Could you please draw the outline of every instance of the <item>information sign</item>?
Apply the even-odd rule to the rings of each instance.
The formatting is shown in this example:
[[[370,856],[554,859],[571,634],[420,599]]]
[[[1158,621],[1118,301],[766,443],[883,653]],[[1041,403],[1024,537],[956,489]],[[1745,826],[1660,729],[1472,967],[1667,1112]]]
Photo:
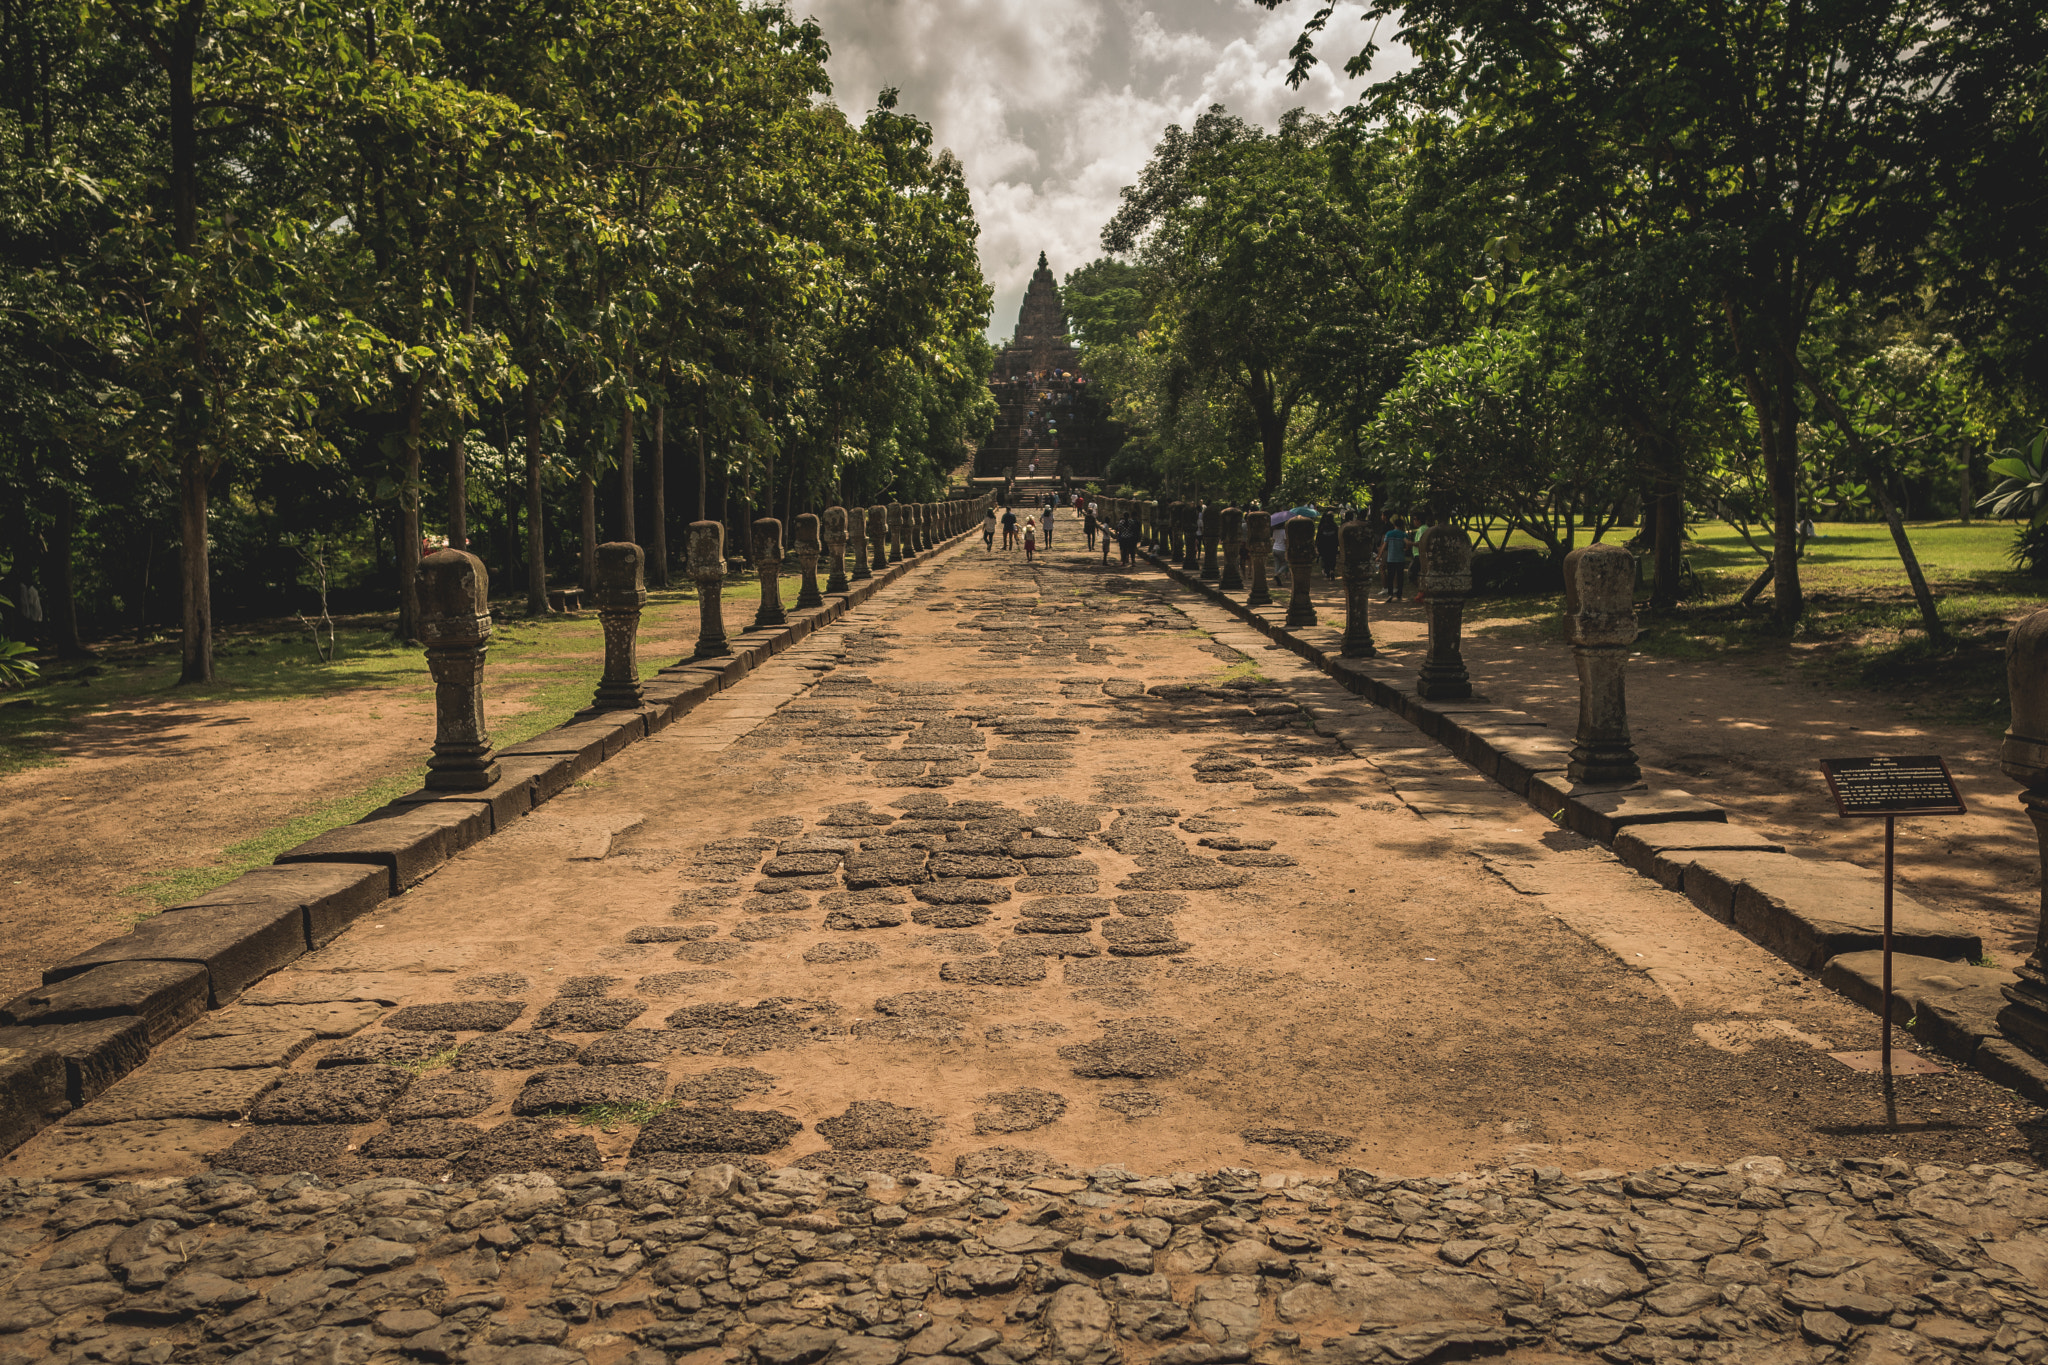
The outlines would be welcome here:
[[[1841,817],[1955,814],[1968,813],[1945,762],[1940,756],[1906,756],[1824,760],[1823,770]]]

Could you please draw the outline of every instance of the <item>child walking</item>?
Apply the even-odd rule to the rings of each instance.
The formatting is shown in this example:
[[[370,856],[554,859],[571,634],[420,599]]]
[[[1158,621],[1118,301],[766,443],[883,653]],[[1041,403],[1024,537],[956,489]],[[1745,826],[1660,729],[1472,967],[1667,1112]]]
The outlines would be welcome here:
[[[1026,518],[1023,534],[1023,542],[1027,563],[1032,562],[1037,540],[1037,526],[1035,518]]]

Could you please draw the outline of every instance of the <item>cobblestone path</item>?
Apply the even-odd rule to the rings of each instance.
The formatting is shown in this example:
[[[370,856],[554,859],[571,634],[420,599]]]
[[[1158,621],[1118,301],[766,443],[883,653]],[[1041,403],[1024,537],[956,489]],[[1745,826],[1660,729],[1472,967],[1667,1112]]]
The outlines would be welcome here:
[[[1872,1020],[1617,863],[1147,569],[1120,575],[1069,544],[1030,566],[972,544],[917,572],[201,1024],[0,1167],[0,1365],[44,1362],[668,1361],[1413,1361],[1478,1357],[1791,1362],[2048,1358],[2048,1191],[2028,1154],[2034,1112],[1967,1073],[1901,1077],[1902,1132],[1886,1132],[1876,1082],[1827,1055],[1874,1045]]]

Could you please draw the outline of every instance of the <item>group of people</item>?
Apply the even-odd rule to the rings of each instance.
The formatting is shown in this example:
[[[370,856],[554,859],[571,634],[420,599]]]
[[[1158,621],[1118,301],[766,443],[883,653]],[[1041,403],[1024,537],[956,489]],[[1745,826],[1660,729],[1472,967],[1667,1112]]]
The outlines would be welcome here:
[[[988,509],[982,527],[985,549],[993,554],[999,533],[1004,552],[1022,548],[1027,563],[1033,561],[1039,548],[1050,548],[1056,521],[1063,505],[1080,524],[1088,549],[1093,551],[1099,538],[1105,567],[1113,545],[1119,552],[1120,567],[1133,566],[1140,533],[1137,515],[1128,511],[1114,527],[1101,520],[1099,506],[1078,492],[1065,499],[1049,492],[1035,513],[1004,505]],[[1421,548],[1429,528],[1423,519],[1395,514],[1382,521],[1374,517],[1375,569],[1382,582],[1381,601],[1401,601],[1406,585],[1419,579]],[[1359,508],[1313,509],[1315,557],[1327,579],[1338,579],[1342,523],[1367,515]],[[1287,585],[1290,568],[1286,554],[1285,516],[1274,518],[1270,532],[1275,585]],[[1213,512],[1206,505],[1197,512],[1197,536],[1208,530],[1202,521]]]
[[[1121,565],[1128,566],[1134,563],[1138,532],[1137,517],[1129,512],[1113,530],[1101,520],[1099,504],[1089,501],[1084,494],[1076,493],[1064,501],[1059,493],[1047,493],[1036,514],[1027,511],[1021,518],[1017,509],[1006,504],[988,509],[981,526],[986,551],[993,554],[999,532],[1004,552],[1022,548],[1027,562],[1032,562],[1039,548],[1050,548],[1062,505],[1079,522],[1088,550],[1094,550],[1100,537],[1105,566],[1113,539],[1121,551]]]

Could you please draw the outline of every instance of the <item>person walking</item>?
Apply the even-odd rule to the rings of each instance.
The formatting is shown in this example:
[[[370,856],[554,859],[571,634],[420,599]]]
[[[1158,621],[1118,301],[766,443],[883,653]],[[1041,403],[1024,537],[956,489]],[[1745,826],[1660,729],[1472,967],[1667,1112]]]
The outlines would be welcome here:
[[[1287,584],[1288,562],[1286,557],[1285,514],[1275,514],[1275,518],[1271,526],[1271,561],[1275,567],[1272,581],[1276,585]]]
[[[1391,518],[1381,546],[1381,558],[1384,590],[1381,601],[1399,600],[1405,576],[1408,547],[1403,518],[1398,515]]]
[[[1097,536],[1097,521],[1095,508],[1093,504],[1088,504],[1082,512],[1083,520],[1083,528],[1086,540],[1086,545],[1089,550],[1094,550]]]
[[[1127,512],[1118,528],[1117,536],[1121,567],[1133,567],[1139,535],[1139,520],[1135,512]],[[1105,538],[1105,560],[1107,552],[1107,538]]]
[[[1044,510],[1043,544],[1049,549],[1052,541],[1054,517],[1057,509],[1056,504],[1050,504]]]
[[[1017,535],[1018,519],[1014,509],[1005,505],[1000,522],[1003,532],[1003,547],[1006,552],[1015,547]]]
[[[1032,562],[1037,542],[1037,531],[1035,519],[1027,517],[1024,523],[1023,536],[1023,546],[1027,563]]]
[[[1409,540],[1410,552],[1408,556],[1408,583],[1416,589],[1414,600],[1420,602],[1423,598],[1423,592],[1420,585],[1420,575],[1422,559],[1422,547],[1429,533],[1430,525],[1418,519],[1418,525],[1411,529]]]
[[[1316,525],[1315,546],[1326,580],[1334,582],[1337,577],[1336,565],[1340,546],[1338,519],[1334,509],[1326,506],[1320,509],[1322,513]]]
[[[983,520],[982,530],[986,552],[992,552],[998,526],[998,520],[996,510],[992,507],[987,510]]]

